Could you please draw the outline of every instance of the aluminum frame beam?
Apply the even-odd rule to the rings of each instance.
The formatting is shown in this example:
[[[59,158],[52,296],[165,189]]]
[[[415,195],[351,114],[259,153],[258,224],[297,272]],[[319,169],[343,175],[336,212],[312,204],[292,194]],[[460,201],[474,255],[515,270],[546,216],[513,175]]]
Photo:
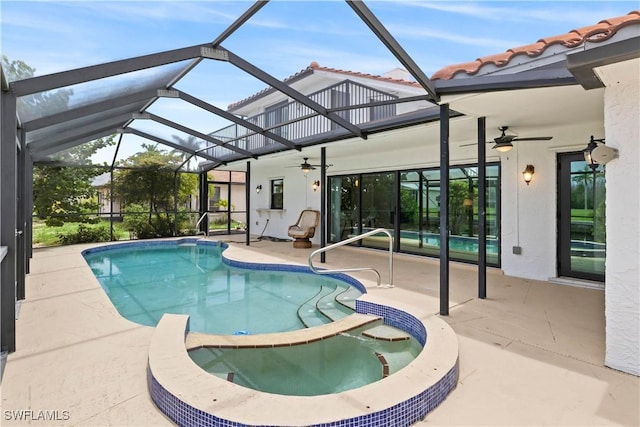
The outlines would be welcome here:
[[[229,51],[227,51],[228,55],[228,59],[230,63],[274,88],[284,94],[315,111],[345,129],[349,130],[352,134],[366,140],[366,134],[363,130],[336,114],[329,112],[326,108],[312,100],[283,82],[277,79],[245,60]]]
[[[127,59],[50,74],[17,81],[10,83],[14,93],[18,97],[87,82],[113,76],[169,64],[191,59],[202,57],[213,59],[226,60],[226,51],[212,48],[210,44],[203,44],[151,54]]]
[[[227,111],[221,109],[187,93],[179,90],[175,90],[177,93],[179,98],[189,103],[235,123],[280,143],[290,148],[301,151],[301,147],[295,144],[289,140],[245,120]],[[282,125],[278,123],[278,127]],[[252,157],[257,158],[253,154]]]
[[[53,148],[71,142],[77,142],[77,145],[91,140],[86,138],[89,136],[94,136],[98,138],[113,134],[131,117],[131,113],[125,113],[114,117],[107,121],[96,124],[100,127],[88,128],[80,133],[75,133],[78,131],[69,131],[61,133],[58,138],[53,138],[41,139],[27,144],[32,153],[40,152],[45,149]],[[61,148],[56,151],[60,151],[67,148]]]
[[[389,50],[416,80],[428,93],[433,101],[437,103],[440,99],[432,82],[420,68],[411,57],[361,0],[346,0],[347,3],[361,19]]]
[[[72,120],[103,112],[125,106],[130,105],[134,105],[151,99],[157,95],[158,91],[155,89],[151,89],[115,98],[111,98],[104,101],[98,102],[47,116],[22,123],[22,128],[27,131],[33,131],[63,122]]]
[[[148,139],[153,141],[190,154],[197,155],[208,160],[216,162],[225,166],[226,162],[214,157],[204,154],[200,154],[195,150],[188,149],[176,143],[171,142],[164,139],[147,133],[131,127],[127,127],[127,128],[119,130],[120,133],[128,134],[133,134],[142,138]]]
[[[212,42],[212,47],[217,47],[232,34],[238,29],[255,14],[263,7],[268,3],[268,0],[258,0],[228,27]]]
[[[256,157],[253,153],[228,144],[211,136],[164,118],[149,112],[134,116],[134,118],[143,120],[148,118],[149,119],[156,122],[199,138],[216,145],[221,146],[235,152],[252,157]],[[208,147],[203,149],[194,150],[194,155],[211,147]],[[185,150],[183,151],[190,152]]]

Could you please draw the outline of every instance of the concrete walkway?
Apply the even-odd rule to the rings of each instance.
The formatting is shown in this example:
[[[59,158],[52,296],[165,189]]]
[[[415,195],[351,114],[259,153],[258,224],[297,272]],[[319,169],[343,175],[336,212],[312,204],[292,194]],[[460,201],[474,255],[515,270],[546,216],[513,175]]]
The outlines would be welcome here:
[[[488,299],[477,300],[477,272],[475,266],[451,264],[450,315],[443,317],[458,334],[460,374],[458,388],[419,425],[623,425],[640,426],[640,378],[604,367],[604,291],[506,277],[497,269],[488,273]],[[2,381],[2,425],[30,425],[159,426],[172,424],[154,407],[147,391],[146,374],[149,343],[153,329],[127,321],[118,315],[80,254],[81,249],[96,245],[79,245],[70,247],[36,249],[27,280],[27,299],[23,302],[17,323],[17,351],[9,355]],[[394,258],[394,284],[416,304],[433,313],[438,313],[439,266],[436,260],[397,254]],[[290,242],[253,241],[248,248],[242,241],[231,245],[246,252],[245,261],[279,261],[306,264],[311,249],[293,249]],[[328,254],[324,267],[333,268],[375,265],[386,281],[388,259],[383,252],[350,248],[342,248]],[[373,278],[372,273],[364,272],[353,275],[369,283]],[[372,288],[371,293],[384,293],[394,289]]]

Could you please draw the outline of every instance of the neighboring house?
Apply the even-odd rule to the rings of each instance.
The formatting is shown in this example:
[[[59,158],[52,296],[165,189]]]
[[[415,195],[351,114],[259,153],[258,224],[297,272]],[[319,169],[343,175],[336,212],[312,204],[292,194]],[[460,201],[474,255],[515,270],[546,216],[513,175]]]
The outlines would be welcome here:
[[[125,207],[124,205],[118,197],[114,197],[113,202],[111,199],[111,183],[110,178],[111,174],[109,172],[96,176],[92,182],[92,186],[97,190],[98,205],[99,204],[97,215],[108,218],[113,211],[114,217],[121,217],[122,211]],[[191,196],[189,202],[184,207],[191,211],[198,212],[199,202],[198,196],[195,194]]]
[[[111,184],[110,177],[112,175],[108,172],[100,175],[96,176],[92,182],[92,186],[97,190],[98,208],[97,216],[109,217],[111,212],[117,213],[117,217],[121,211],[121,206],[119,198],[114,198],[113,203],[110,196],[111,192]]]
[[[638,189],[640,185],[639,85],[640,67],[640,11],[625,15],[468,63],[445,67],[431,77],[451,113],[449,134],[451,259],[469,262],[477,262],[478,174],[477,134],[484,124],[488,142],[503,134],[515,137],[510,151],[497,151],[487,144],[487,262],[508,275],[563,284],[591,287],[605,291],[606,306],[593,316],[606,316],[606,365],[640,376],[640,245]],[[265,156],[251,162],[251,190],[250,232],[284,238],[303,208],[321,209],[320,193],[326,191],[327,241],[338,241],[376,226],[393,230],[400,252],[437,256],[440,198],[441,127],[438,118],[361,138],[347,134],[340,140],[339,126],[322,116],[303,121],[308,108],[269,88],[229,106],[229,111],[270,130],[272,134],[247,134],[235,125],[215,132],[215,136],[257,153],[275,143],[278,135],[303,145],[309,135],[327,135],[327,142]],[[437,107],[424,101],[356,107],[360,104],[424,94],[422,88],[397,69],[384,77],[324,67],[314,63],[284,81],[353,124],[371,124],[391,116],[409,117],[415,113]],[[593,136],[603,146],[617,149],[620,156],[594,170],[586,163],[583,151]],[[321,148],[327,152],[327,182],[320,182]],[[244,170],[246,159],[217,168],[224,170]],[[533,179],[525,183],[522,172],[534,165]],[[369,239],[364,246],[385,248],[387,243]],[[211,154],[224,159],[225,149],[218,146]],[[312,242],[321,243],[318,232]]]

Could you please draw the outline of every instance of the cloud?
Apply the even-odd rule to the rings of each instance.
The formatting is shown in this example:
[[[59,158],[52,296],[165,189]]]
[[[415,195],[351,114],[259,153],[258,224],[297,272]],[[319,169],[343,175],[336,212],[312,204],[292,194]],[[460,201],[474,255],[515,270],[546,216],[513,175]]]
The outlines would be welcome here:
[[[518,45],[519,42],[512,40],[479,37],[477,36],[466,36],[460,33],[455,33],[444,31],[429,29],[422,27],[416,27],[404,25],[400,26],[393,25],[389,27],[389,31],[395,35],[413,39],[419,39],[427,42],[431,41],[440,40],[468,46],[481,46],[486,48],[499,49],[506,49]]]
[[[569,31],[572,25],[578,25],[582,26],[594,24],[603,19],[611,17],[607,14],[619,15],[615,8],[611,8],[611,3],[623,4],[628,2],[630,10],[637,6],[637,2],[566,1],[506,2],[492,2],[488,1],[470,2],[459,2],[455,1],[443,2],[436,2],[408,0],[407,1],[399,0],[397,4],[411,7],[434,10],[435,11],[461,15],[478,19],[500,23],[518,23],[523,22],[530,23],[534,21],[552,23],[566,23]],[[509,6],[493,6],[503,4]]]

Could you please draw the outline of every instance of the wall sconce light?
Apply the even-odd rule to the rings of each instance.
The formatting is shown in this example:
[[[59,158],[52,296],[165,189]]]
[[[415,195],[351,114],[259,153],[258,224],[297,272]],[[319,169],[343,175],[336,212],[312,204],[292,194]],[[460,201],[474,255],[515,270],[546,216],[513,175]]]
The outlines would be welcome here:
[[[262,185],[260,184],[256,186],[256,193],[260,193],[260,192],[262,189]]]
[[[603,165],[614,159],[619,157],[619,153],[617,149],[606,146],[604,138],[602,139],[595,139],[591,136],[587,147],[583,151],[585,161],[595,174],[599,165]]]
[[[526,169],[522,172],[524,180],[525,181],[527,185],[529,185],[531,181],[534,174],[534,166],[532,165],[526,165]]]
[[[469,197],[468,197],[463,200],[463,206],[466,207],[472,207],[473,205],[473,199]]]
[[[319,180],[315,180],[312,185],[312,188],[314,192],[316,192],[320,185],[320,184]]]

